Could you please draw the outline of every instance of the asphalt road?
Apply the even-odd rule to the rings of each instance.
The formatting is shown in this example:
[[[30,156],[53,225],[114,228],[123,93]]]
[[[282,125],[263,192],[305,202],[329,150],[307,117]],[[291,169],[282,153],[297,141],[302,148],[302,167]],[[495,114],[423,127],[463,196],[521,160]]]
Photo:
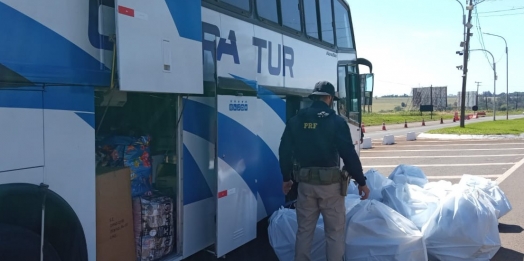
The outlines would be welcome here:
[[[366,133],[365,131],[364,137],[369,137],[373,139],[382,138],[385,134],[389,134],[397,136],[405,135],[409,132],[414,132],[417,134],[431,130],[436,129],[447,127],[459,126],[460,122],[459,121],[455,122],[451,120],[444,120],[444,124],[440,124],[440,121],[426,122],[426,126],[422,126],[422,122],[408,123],[408,128],[404,128],[404,124],[386,125],[386,131],[382,131],[382,126],[377,126],[365,127]],[[487,121],[492,121],[494,117],[482,117],[477,119],[465,120],[465,125],[471,123]],[[510,115],[508,119],[513,119],[524,118],[524,115]],[[496,120],[506,120],[506,116],[496,116]],[[523,130],[524,133],[524,127]]]
[[[382,145],[379,138],[374,141],[372,149],[361,150],[361,158],[365,171],[374,168],[385,176],[389,175],[398,164],[406,164],[418,166],[422,169],[430,181],[445,180],[457,184],[464,173],[479,176],[500,182],[500,187],[508,198],[513,208],[508,214],[499,219],[499,232],[502,244],[501,248],[492,260],[497,261],[524,261],[524,203],[522,191],[522,184],[524,184],[524,140],[472,140],[468,141],[419,139],[415,141],[399,141],[393,145]]]
[[[524,184],[524,140],[462,140],[458,141],[419,139],[410,142],[399,140],[393,145],[381,145],[380,138],[376,138],[373,143],[373,149],[361,150],[361,160],[365,171],[374,168],[385,176],[389,175],[398,164],[406,164],[418,166],[422,169],[430,181],[446,180],[457,184],[464,173],[501,181],[500,186],[513,206],[513,210],[499,220],[499,230],[502,246],[492,261],[524,261],[524,201],[522,197],[522,184]],[[221,260],[226,261],[242,261],[246,260],[261,261],[279,261],[269,243],[266,220],[259,224],[256,239],[226,255],[226,257],[221,259],[214,258],[213,254],[203,251],[187,259],[193,261]],[[378,137],[384,134],[379,132]],[[436,127],[442,127],[439,123]],[[400,128],[400,132],[405,130]]]

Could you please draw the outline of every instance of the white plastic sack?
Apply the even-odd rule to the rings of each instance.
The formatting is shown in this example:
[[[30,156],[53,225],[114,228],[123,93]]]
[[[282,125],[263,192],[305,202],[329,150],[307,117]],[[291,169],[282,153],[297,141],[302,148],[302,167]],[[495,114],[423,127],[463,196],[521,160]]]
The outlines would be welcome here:
[[[346,247],[345,254],[345,260],[350,261],[427,261],[427,253],[422,234],[411,221],[407,219],[392,209],[380,202],[375,200],[363,200],[348,213],[348,218],[345,243]]]
[[[279,210],[273,213],[269,220],[270,222],[268,230],[270,244],[280,261],[294,261],[296,236],[298,226],[296,212],[294,209],[280,208]],[[311,261],[322,261],[326,260],[326,248],[323,216],[320,214],[314,234],[311,250]],[[359,195],[346,195],[345,200],[346,214],[357,205],[361,202]]]
[[[474,187],[478,188],[484,191],[488,196],[496,211],[497,219],[505,215],[513,209],[508,199],[504,193],[497,184],[497,183],[485,178],[471,175],[465,173],[458,184],[462,186]]]
[[[383,196],[383,203],[396,211],[413,222],[420,230],[429,220],[430,218],[437,209],[440,201],[439,197],[435,195],[431,192],[416,185],[406,184],[396,184],[385,187],[382,192]]]
[[[424,185],[424,189],[430,192],[435,195],[441,200],[443,199],[452,191],[453,187],[452,183],[448,181],[440,180],[441,181],[433,182],[429,182]]]
[[[355,183],[355,182],[350,180],[348,187],[348,191],[347,193],[348,195],[352,194],[355,195],[359,195],[358,187]]]
[[[382,201],[382,192],[383,188],[394,183],[375,169],[371,169],[365,173],[366,179],[367,177],[366,183],[370,191],[370,195],[369,195],[368,199],[372,199],[380,201]]]
[[[298,227],[296,212],[294,209],[282,208],[272,214],[268,230],[270,244],[274,251],[280,261],[294,261],[295,249],[296,235]],[[326,261],[326,244],[322,216],[320,215],[314,234],[314,236],[311,248],[311,261]]]
[[[397,183],[399,183],[397,179],[400,176],[406,176],[403,178],[407,179],[407,183],[410,184],[417,185],[421,187],[423,187],[427,182],[428,184],[428,180],[426,176],[421,169],[415,166],[409,165],[399,164],[393,171],[388,178],[396,182]]]
[[[432,257],[442,260],[451,261],[469,261],[473,260],[478,261],[487,261],[491,259],[500,248],[501,244],[498,228],[498,224],[494,209],[487,196],[482,190],[475,188],[456,187],[442,202],[439,208],[431,218],[429,222],[422,229],[426,243],[428,253]]]

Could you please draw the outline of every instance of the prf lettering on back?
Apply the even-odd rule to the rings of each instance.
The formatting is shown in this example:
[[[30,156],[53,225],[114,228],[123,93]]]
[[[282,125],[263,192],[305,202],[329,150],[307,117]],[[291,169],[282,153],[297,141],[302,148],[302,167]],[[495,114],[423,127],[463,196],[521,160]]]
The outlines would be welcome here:
[[[304,129],[316,129],[318,123],[304,123]]]

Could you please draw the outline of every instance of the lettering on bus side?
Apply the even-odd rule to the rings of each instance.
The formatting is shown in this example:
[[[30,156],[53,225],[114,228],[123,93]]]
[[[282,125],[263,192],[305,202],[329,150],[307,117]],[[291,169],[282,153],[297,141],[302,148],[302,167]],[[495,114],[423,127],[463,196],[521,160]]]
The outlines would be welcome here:
[[[230,100],[229,109],[229,111],[248,111],[248,105],[247,101],[242,101]]]
[[[257,72],[262,73],[262,49],[268,48],[267,67],[270,74],[276,76],[282,75],[286,77],[286,66],[289,70],[289,76],[293,79],[294,52],[293,48],[285,45],[278,44],[276,45],[270,41],[261,38],[253,37],[252,42],[253,46],[258,47],[258,61]],[[220,39],[217,46],[215,46],[215,41],[205,40],[204,35],[203,36],[203,49],[214,53],[216,52],[217,61],[221,61],[222,55],[228,55],[232,56],[235,64],[239,64],[241,63],[236,42],[236,35],[234,30],[230,30],[227,39],[219,37],[221,36],[220,29],[218,26],[204,22],[202,22],[202,34],[208,33]],[[278,59],[275,63],[273,59],[273,51],[278,52]]]

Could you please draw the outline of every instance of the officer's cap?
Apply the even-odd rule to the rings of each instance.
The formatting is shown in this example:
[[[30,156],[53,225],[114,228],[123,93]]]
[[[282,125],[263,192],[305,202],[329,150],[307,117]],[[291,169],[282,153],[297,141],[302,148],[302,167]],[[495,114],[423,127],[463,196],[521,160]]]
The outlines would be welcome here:
[[[326,81],[321,81],[317,83],[316,84],[312,92],[309,96],[310,100],[311,99],[315,96],[325,96],[329,95],[334,97],[334,100],[339,100],[339,97],[336,95],[335,88],[330,82]]]

